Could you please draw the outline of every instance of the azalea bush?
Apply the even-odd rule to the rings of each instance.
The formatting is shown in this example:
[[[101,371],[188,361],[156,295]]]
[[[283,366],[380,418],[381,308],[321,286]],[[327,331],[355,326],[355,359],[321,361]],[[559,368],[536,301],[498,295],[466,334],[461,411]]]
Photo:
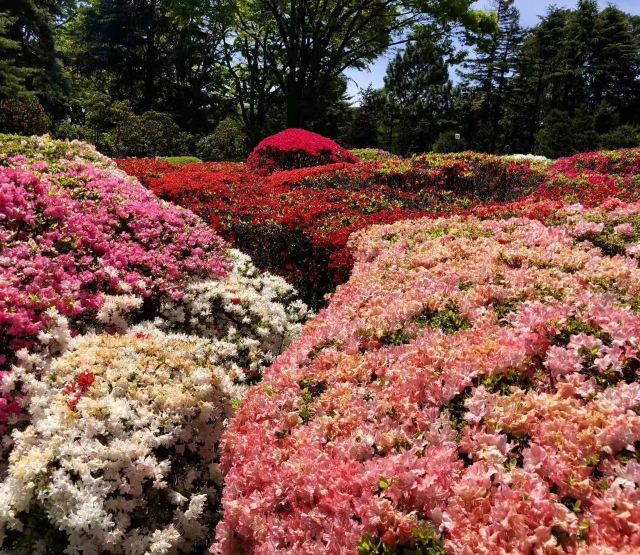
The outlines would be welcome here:
[[[195,281],[186,287],[183,296],[178,300],[165,296],[160,307],[160,314],[154,321],[155,326],[162,330],[189,334],[208,339],[226,342],[225,352],[233,360],[234,372],[241,372],[243,383],[255,382],[261,378],[263,370],[301,333],[303,323],[312,315],[306,305],[298,299],[296,290],[281,278],[258,270],[249,257],[236,250],[231,250],[233,268],[225,278]]]
[[[247,160],[248,165],[261,173],[266,174],[278,171],[342,162],[355,164],[358,160],[355,156],[332,140],[312,132],[301,129],[288,129],[265,139],[255,147]]]
[[[344,163],[274,172],[267,176],[257,175],[250,167],[235,163],[213,163],[172,166],[160,161],[127,159],[119,161],[120,167],[140,179],[159,196],[193,210],[226,239],[250,255],[258,265],[282,276],[295,285],[307,302],[315,306],[323,305],[323,297],[348,277],[352,264],[347,242],[351,233],[372,224],[389,223],[403,219],[468,211],[476,204],[523,196],[537,189],[545,179],[547,163],[541,160],[513,159],[467,153],[463,155],[426,155],[405,160],[393,159],[352,164]]]
[[[636,456],[640,447],[639,302],[640,205],[616,203],[590,210],[564,204],[555,212],[553,226],[526,218],[486,219],[458,217],[412,221],[374,227],[351,238],[356,263],[350,281],[338,288],[330,304],[252,390],[223,437],[224,519],[218,527],[214,552],[291,553],[631,553],[640,549],[640,462]]]
[[[47,136],[33,136],[29,137],[17,135],[0,134],[0,166],[13,166],[17,163],[32,162],[44,162],[48,164],[64,164],[68,162],[84,162],[100,168],[115,168],[114,162],[97,151],[93,145],[79,141],[60,141],[52,140]]]
[[[628,149],[630,150],[606,151],[582,154],[559,160],[552,167],[544,186],[540,192],[545,198],[557,199],[561,198],[577,201],[591,205],[595,205],[613,196],[627,200],[636,201],[640,199],[640,149]]]
[[[67,553],[118,553],[131,554],[189,552],[203,547],[217,518],[217,503],[223,479],[217,467],[217,442],[234,403],[241,399],[244,389],[224,358],[230,347],[221,342],[180,335],[166,335],[153,328],[138,328],[125,335],[84,336],[73,341],[66,353],[50,363],[44,381],[34,379],[34,357],[24,357],[16,372],[26,386],[25,402],[32,424],[14,436],[15,446],[11,454],[7,474],[0,486],[0,544],[12,553],[61,552],[64,545]]]
[[[84,143],[0,136],[0,430],[0,549],[12,553],[193,553],[210,548],[215,553],[632,553],[640,550],[640,362],[640,203],[635,205],[639,151],[593,153],[554,162],[536,157],[498,157],[469,153],[360,161],[325,155],[309,138],[306,154],[247,163],[181,163],[152,159],[124,159],[118,164],[142,184]],[[314,304],[328,303],[315,320],[292,286],[265,268],[291,279]]]
[[[373,148],[359,148],[355,149],[351,149],[350,152],[360,160],[363,161],[374,161],[392,159],[398,159],[398,156],[390,152],[383,149]]]
[[[219,515],[220,473],[216,470],[218,437],[248,384],[260,381],[263,371],[299,333],[310,312],[283,279],[257,270],[248,257],[231,248],[192,212],[163,201],[86,145],[35,138],[1,137],[0,178],[0,243],[0,357],[0,547],[15,553],[57,552],[82,553],[161,553],[190,552],[209,543]]]
[[[231,264],[222,240],[189,211],[161,201],[137,182],[112,168],[101,168],[73,156],[49,163],[46,145],[40,160],[32,163],[24,154],[4,159],[5,166],[0,168],[0,219],[3,223],[0,238],[4,246],[0,260],[0,322],[2,337],[0,364],[11,363],[17,350],[45,340],[52,310],[68,318],[76,329],[81,329],[94,319],[106,294],[132,294],[146,299],[150,310],[160,294],[179,299],[187,281],[200,277],[220,278],[228,274]],[[54,143],[53,153],[65,143]]]

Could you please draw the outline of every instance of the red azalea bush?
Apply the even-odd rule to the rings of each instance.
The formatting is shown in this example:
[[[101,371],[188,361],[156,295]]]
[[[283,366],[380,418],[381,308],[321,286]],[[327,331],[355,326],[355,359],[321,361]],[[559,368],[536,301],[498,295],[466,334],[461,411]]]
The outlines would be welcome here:
[[[502,157],[473,153],[445,155],[429,154],[407,159],[364,162],[357,164],[344,163],[274,172],[267,176],[260,176],[243,164],[229,163],[190,164],[178,166],[154,160],[119,160],[121,167],[137,176],[159,196],[190,208],[211,224],[221,235],[252,256],[256,263],[286,278],[296,286],[308,303],[316,307],[323,303],[323,296],[348,277],[353,261],[347,243],[350,234],[372,224],[391,223],[402,219],[472,213],[485,217],[498,217],[524,215],[547,221],[562,198],[594,205],[611,195],[633,200],[636,189],[640,150],[587,154],[553,162],[523,157]],[[596,181],[615,184],[609,189],[593,186]]]
[[[263,174],[267,174],[277,171],[322,165],[341,162],[354,164],[358,162],[358,158],[332,140],[315,133],[301,129],[288,129],[262,140],[251,153],[247,161],[248,165]]]
[[[556,211],[552,228],[530,219],[482,220],[471,218],[425,219],[375,227],[351,237],[357,261],[349,282],[339,287],[328,308],[306,326],[304,334],[267,372],[264,381],[253,389],[223,437],[224,519],[218,527],[213,553],[373,554],[386,553],[478,554],[517,553],[631,554],[640,551],[640,376],[639,372],[640,304],[640,206],[617,203],[594,211],[565,205]],[[616,244],[618,251],[607,254],[598,245]]]
[[[582,154],[558,160],[550,170],[544,185],[539,192],[545,198],[559,199],[563,198],[594,206],[608,198],[617,197],[632,201],[640,200],[640,148],[615,151],[606,151]]]
[[[124,158],[117,160],[118,167],[130,175],[135,176],[143,182],[147,179],[155,177],[159,177],[166,173],[171,171],[176,166],[164,160],[152,158]]]
[[[537,190],[546,178],[549,164],[535,160],[510,158],[470,152],[456,154],[428,154],[406,159],[394,159],[364,163],[356,165],[341,164],[329,165],[319,168],[278,173],[270,176],[285,182],[291,187],[306,186],[325,189],[334,187],[347,189],[372,191],[382,186],[387,187],[386,194],[394,195],[401,191],[415,194],[427,190],[440,190],[483,201],[501,201],[521,197]]]

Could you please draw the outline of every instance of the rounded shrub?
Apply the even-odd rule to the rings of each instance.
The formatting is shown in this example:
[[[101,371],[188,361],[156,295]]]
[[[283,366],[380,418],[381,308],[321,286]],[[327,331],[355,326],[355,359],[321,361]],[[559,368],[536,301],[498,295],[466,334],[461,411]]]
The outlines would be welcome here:
[[[612,149],[635,148],[640,146],[640,128],[630,125],[623,125],[601,136],[601,144],[603,148]]]
[[[352,149],[349,151],[361,161],[373,161],[396,160],[400,158],[400,157],[390,152],[383,149],[373,148],[359,148],[355,149]]]
[[[217,126],[214,132],[210,135],[204,137],[196,144],[196,151],[199,157],[206,161],[240,161],[246,157],[248,150],[248,138],[241,124],[233,118],[229,117],[221,121]]]
[[[9,99],[0,101],[0,133],[6,133],[24,135],[28,136],[47,132],[51,126],[51,121],[46,114],[44,109],[37,99],[32,97],[20,99]]]
[[[181,132],[179,127],[168,113],[149,111],[139,115],[133,115],[125,119],[122,126],[115,128],[101,138],[104,145],[99,145],[110,154],[121,156],[143,157],[148,156],[171,156],[182,155],[190,151],[191,136],[187,133]]]
[[[252,152],[247,161],[248,165],[262,173],[271,173],[277,171],[288,170],[337,163],[357,163],[358,159],[354,155],[334,141],[315,133],[300,129],[288,129],[263,140]]]

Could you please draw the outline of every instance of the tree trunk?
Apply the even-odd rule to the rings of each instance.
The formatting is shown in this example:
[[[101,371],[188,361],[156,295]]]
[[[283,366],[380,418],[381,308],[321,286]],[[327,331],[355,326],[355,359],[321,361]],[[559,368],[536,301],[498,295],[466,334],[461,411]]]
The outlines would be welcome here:
[[[286,104],[287,112],[286,116],[287,127],[292,128],[299,128],[304,126],[304,122],[302,106],[302,87],[298,81],[294,77],[288,79],[287,83],[286,100]]]
[[[156,5],[154,0],[149,7],[150,11],[149,18],[149,26],[147,31],[146,44],[145,74],[144,85],[144,91],[143,108],[145,111],[152,110],[155,93],[155,74],[156,52]]]

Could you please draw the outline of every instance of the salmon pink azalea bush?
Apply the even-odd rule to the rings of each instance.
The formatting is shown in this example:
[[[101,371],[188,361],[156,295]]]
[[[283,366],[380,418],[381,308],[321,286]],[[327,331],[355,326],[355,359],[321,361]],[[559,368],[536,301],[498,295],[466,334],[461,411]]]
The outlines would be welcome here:
[[[484,220],[468,217],[411,221],[374,227],[351,238],[356,263],[350,281],[338,288],[329,307],[307,326],[301,338],[271,367],[262,383],[253,388],[223,438],[222,468],[226,474],[223,521],[218,527],[214,553],[485,553],[632,553],[640,550],[640,361],[640,267],[640,206],[619,203],[591,210],[565,204],[556,211],[553,226],[525,218]],[[604,247],[615,243],[616,253]]]
[[[278,133],[265,139],[255,147],[247,160],[247,165],[263,174],[267,174],[278,171],[343,162],[354,164],[358,162],[358,158],[332,140],[307,130],[291,128]]]

